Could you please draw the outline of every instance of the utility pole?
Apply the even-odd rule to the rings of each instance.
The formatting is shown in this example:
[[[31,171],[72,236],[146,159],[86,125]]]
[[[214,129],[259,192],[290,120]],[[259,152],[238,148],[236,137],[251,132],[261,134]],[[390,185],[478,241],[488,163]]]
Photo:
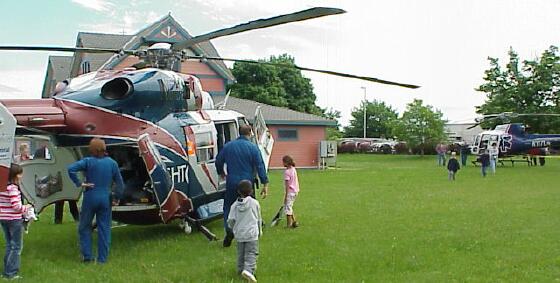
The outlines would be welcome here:
[[[363,138],[366,138],[366,127],[367,129],[366,120],[366,113],[367,107],[366,109],[367,104],[366,89],[366,87],[362,86],[361,88],[363,89],[364,93],[364,104],[363,109],[364,113],[363,120]]]

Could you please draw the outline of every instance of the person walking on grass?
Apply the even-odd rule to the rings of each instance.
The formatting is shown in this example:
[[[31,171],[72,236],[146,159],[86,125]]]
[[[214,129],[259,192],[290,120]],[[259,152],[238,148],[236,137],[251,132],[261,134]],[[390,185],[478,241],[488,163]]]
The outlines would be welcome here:
[[[254,180],[256,172],[263,186],[260,194],[264,199],[268,193],[268,178],[265,165],[260,151],[256,145],[250,141],[252,134],[251,126],[247,125],[243,125],[238,128],[240,136],[236,139],[225,144],[223,148],[218,154],[216,158],[216,170],[222,179],[226,179],[226,188],[224,197],[223,214],[225,234],[223,242],[223,247],[229,247],[233,239],[233,234],[227,223],[228,216],[230,207],[236,200],[238,196],[237,186],[241,180]]]
[[[23,176],[23,170],[20,165],[13,163],[10,168],[8,176],[9,182],[5,191],[0,192],[0,221],[4,234],[6,244],[2,277],[9,279],[16,279],[21,277],[18,274],[20,266],[20,257],[23,245],[23,216],[32,207],[29,204],[25,205],[22,204],[21,193],[19,184]]]
[[[448,179],[454,181],[455,179],[456,172],[460,169],[460,167],[459,163],[456,158],[456,152],[452,152],[451,155],[451,156],[447,164],[448,173]]]
[[[493,174],[497,173],[496,172],[496,165],[498,158],[499,154],[499,150],[496,142],[492,142],[492,143],[488,150],[489,152],[490,168]]]
[[[246,279],[251,282],[258,282],[254,274],[257,267],[257,259],[259,252],[259,245],[258,240],[262,233],[262,221],[260,205],[258,201],[252,197],[253,191],[252,186],[252,182],[248,180],[242,180],[237,187],[238,192],[240,196],[231,206],[227,221],[228,227],[232,230],[237,243],[237,272]]]
[[[292,158],[288,154],[282,158],[283,164],[286,169],[284,172],[284,184],[285,190],[284,201],[284,205],[288,228],[295,228],[299,226],[298,222],[296,221],[294,212],[293,211],[293,205],[299,192],[299,186],[298,175],[295,167],[295,163]]]
[[[486,177],[487,173],[487,170],[490,165],[490,156],[488,150],[484,150],[482,154],[479,156],[478,160],[481,164],[481,168],[482,176],[485,177]]]

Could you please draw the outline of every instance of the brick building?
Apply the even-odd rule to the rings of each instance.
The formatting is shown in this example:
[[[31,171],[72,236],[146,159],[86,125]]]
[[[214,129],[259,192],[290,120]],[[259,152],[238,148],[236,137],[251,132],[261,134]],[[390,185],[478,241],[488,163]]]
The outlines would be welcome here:
[[[270,168],[282,168],[281,157],[286,154],[293,155],[298,167],[318,167],[318,153],[320,140],[326,140],[326,127],[336,125],[336,121],[329,120],[319,116],[299,112],[284,108],[272,106],[248,100],[229,97],[227,108],[238,111],[246,116],[251,123],[256,109],[260,105],[265,119],[276,141],[271,158]],[[161,42],[176,43],[192,37],[170,14],[132,35],[111,34],[80,32],[77,37],[76,47],[95,48],[106,48],[132,50],[144,49],[155,43]],[[122,56],[109,53],[94,54],[90,53],[74,53],[74,56],[50,56],[42,93],[43,99],[51,96],[57,82],[93,71],[104,69],[112,69],[117,70],[129,67],[139,62],[139,58],[135,56]],[[217,104],[224,99],[227,85],[233,83],[235,79],[230,71],[222,61],[209,60],[205,62],[198,60],[186,60],[175,66],[174,71],[194,75],[200,79],[203,89],[211,94]],[[191,55],[219,56],[218,52],[210,42],[202,42],[191,47],[186,51]]]

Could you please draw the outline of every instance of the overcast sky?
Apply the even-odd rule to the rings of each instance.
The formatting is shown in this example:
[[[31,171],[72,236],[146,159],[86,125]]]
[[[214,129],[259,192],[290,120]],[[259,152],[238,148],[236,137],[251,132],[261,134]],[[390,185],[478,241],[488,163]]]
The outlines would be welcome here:
[[[364,86],[368,100],[378,99],[385,102],[401,113],[415,97],[444,112],[444,117],[452,121],[466,121],[475,117],[475,106],[484,102],[484,95],[473,90],[482,83],[483,72],[489,67],[487,57],[499,57],[503,63],[511,46],[524,59],[534,59],[551,45],[558,45],[560,26],[560,0],[467,0],[463,1],[435,0],[414,1],[410,0],[374,1],[244,0],[170,0],[158,1],[136,0],[71,0],[65,1],[0,1],[0,10],[11,12],[3,14],[0,45],[39,45],[74,46],[78,31],[133,34],[169,13],[193,36],[256,19],[265,18],[319,6],[335,7],[347,10],[346,14],[333,16],[248,32],[211,41],[222,56],[246,59],[256,59],[287,53],[294,56],[298,65],[374,77],[423,86],[415,90],[307,72],[303,74],[312,79],[319,106],[340,110],[343,115],[342,123],[347,124],[352,110],[364,99]],[[2,52],[0,56],[0,98],[39,98],[44,80],[48,52]]]

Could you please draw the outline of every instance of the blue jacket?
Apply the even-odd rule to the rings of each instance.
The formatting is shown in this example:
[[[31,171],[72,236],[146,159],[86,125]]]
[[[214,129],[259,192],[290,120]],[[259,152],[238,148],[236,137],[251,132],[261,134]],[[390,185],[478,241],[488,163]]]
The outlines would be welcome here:
[[[94,184],[93,189],[89,189],[86,191],[94,191],[102,193],[110,193],[113,180],[116,184],[116,189],[115,196],[117,199],[121,199],[124,185],[122,177],[119,170],[117,162],[107,156],[101,158],[93,157],[87,157],[73,163],[68,166],[68,173],[71,179],[77,187],[80,187],[82,182],[78,179],[77,172],[84,171],[85,178],[85,182]]]
[[[227,163],[227,176],[226,183],[232,186],[236,186],[241,180],[246,180],[253,181],[255,173],[257,173],[262,184],[269,183],[268,179],[260,151],[256,145],[250,141],[244,136],[240,136],[238,139],[228,142],[218,154],[216,161],[216,168],[219,175],[224,174],[224,163]]]

